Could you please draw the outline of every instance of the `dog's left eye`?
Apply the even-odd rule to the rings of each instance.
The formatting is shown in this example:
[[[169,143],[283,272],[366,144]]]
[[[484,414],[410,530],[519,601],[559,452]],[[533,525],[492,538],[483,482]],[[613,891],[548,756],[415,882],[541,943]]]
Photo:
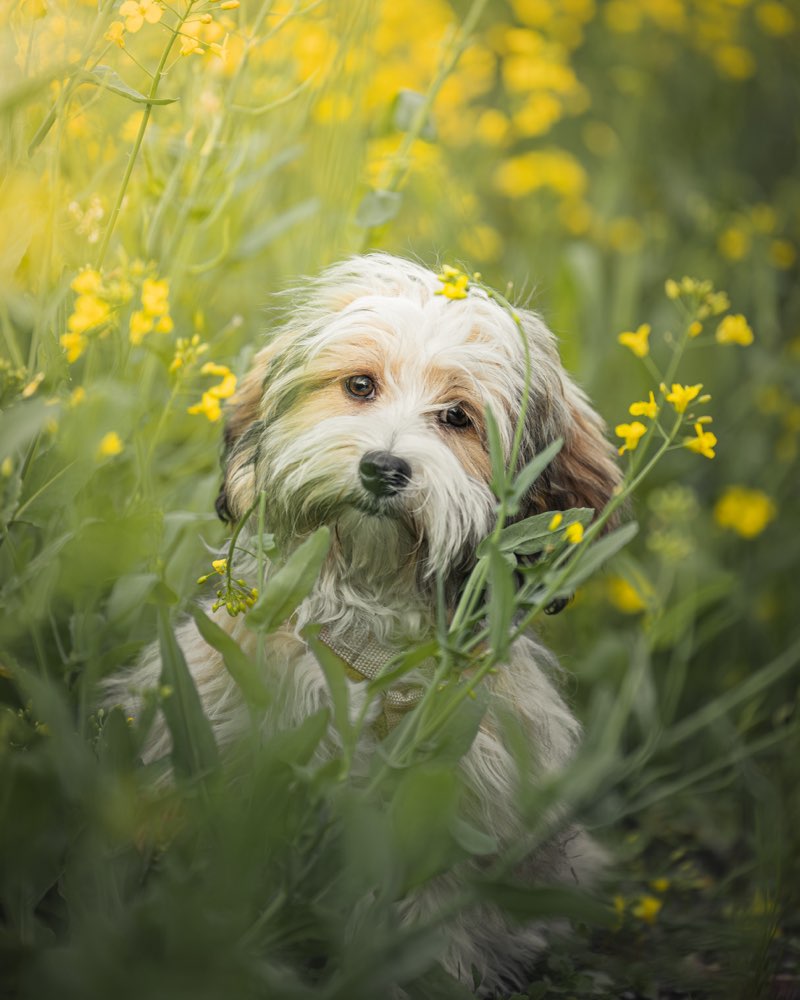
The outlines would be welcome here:
[[[471,421],[468,415],[460,405],[455,405],[439,412],[439,418],[440,422],[453,427],[462,429],[471,425]]]
[[[376,390],[375,383],[372,378],[366,375],[358,375],[347,378],[344,384],[346,389],[349,394],[357,398],[364,399],[370,399],[374,397]]]

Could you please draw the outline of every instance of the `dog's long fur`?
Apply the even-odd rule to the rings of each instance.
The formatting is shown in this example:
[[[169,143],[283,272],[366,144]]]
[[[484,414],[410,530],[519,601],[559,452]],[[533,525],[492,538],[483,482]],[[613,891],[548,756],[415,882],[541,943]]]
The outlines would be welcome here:
[[[473,563],[476,545],[493,527],[495,512],[485,420],[487,406],[497,418],[504,448],[509,453],[525,380],[525,354],[520,332],[508,312],[480,290],[450,301],[434,273],[415,263],[380,253],[344,260],[305,285],[291,300],[284,323],[261,351],[228,408],[225,436],[224,482],[216,508],[225,519],[237,520],[250,509],[260,491],[265,491],[267,524],[287,552],[323,523],[332,529],[333,545],[315,588],[289,623],[266,639],[257,659],[277,697],[263,719],[266,733],[291,727],[330,701],[322,671],[298,632],[312,621],[350,642],[376,641],[396,650],[430,636],[433,627],[436,575],[443,575],[452,601]],[[528,734],[533,756],[544,774],[564,767],[575,747],[580,728],[553,684],[553,658],[531,637],[515,642],[507,664],[488,680],[493,704],[461,766],[474,808],[473,820],[507,843],[520,834],[514,764],[492,719],[497,705],[513,712]],[[565,440],[561,453],[532,489],[518,517],[581,505],[601,510],[620,480],[600,419],[562,368],[552,334],[533,312],[519,311],[531,358],[531,393],[520,462],[525,462],[558,436]],[[486,908],[449,923],[443,966],[469,982],[473,965],[482,974],[484,990],[509,981],[543,946],[539,929],[509,926],[498,910]],[[247,726],[247,713],[220,656],[188,622],[179,629],[179,641],[220,745],[230,743]],[[542,882],[585,881],[596,867],[598,852],[585,834],[571,827],[528,861],[529,876]],[[364,454],[375,451],[400,457],[410,468],[410,477],[398,491],[379,498],[366,490],[358,471]],[[158,651],[153,647],[133,673],[115,681],[111,699],[130,701],[130,691],[157,686],[160,670]],[[407,904],[409,918],[430,912],[453,887],[450,875]],[[223,609],[215,617],[255,659],[256,639],[241,619],[230,619]],[[375,398],[357,398],[347,391],[346,380],[363,374],[374,380]],[[169,751],[168,733],[157,726],[148,753],[155,758]],[[459,405],[471,422],[466,428],[444,424],[441,414]],[[371,728],[358,750],[367,758],[379,737]],[[351,683],[351,700],[363,704],[365,684]]]

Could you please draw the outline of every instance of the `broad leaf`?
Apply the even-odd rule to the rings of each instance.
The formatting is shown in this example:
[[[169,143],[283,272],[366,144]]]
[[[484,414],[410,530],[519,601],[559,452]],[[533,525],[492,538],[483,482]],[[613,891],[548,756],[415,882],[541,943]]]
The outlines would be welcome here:
[[[187,777],[205,776],[218,765],[218,753],[210,723],[204,714],[201,701],[182,651],[174,635],[166,608],[158,607],[158,629],[162,668],[160,684],[170,691],[162,700],[162,709],[173,741],[172,760],[176,774]]]
[[[255,630],[265,632],[273,631],[286,621],[310,592],[313,587],[330,547],[330,530],[323,525],[297,548],[282,567],[268,577],[262,594],[246,618],[247,624]]]
[[[222,628],[196,606],[189,609],[191,614],[203,639],[222,655],[225,667],[234,679],[248,702],[256,707],[263,708],[270,704],[271,700],[270,694],[263,681],[254,662],[244,653],[236,641]]]

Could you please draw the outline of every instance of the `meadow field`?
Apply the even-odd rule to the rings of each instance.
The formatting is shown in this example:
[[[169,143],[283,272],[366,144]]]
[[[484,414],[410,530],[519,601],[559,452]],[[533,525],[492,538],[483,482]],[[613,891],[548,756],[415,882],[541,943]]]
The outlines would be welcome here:
[[[800,4],[788,0],[2,0],[0,17],[0,997],[377,1000],[401,983],[411,999],[473,996],[436,966],[437,931],[455,911],[490,899],[517,919],[569,920],[518,997],[781,1000],[800,997],[800,721],[798,717],[800,476]],[[457,296],[474,283],[538,311],[559,338],[563,361],[606,419],[624,474],[625,524],[602,539],[584,511],[535,529],[553,535],[552,560],[530,570],[535,602],[513,591],[500,528],[519,484],[500,459],[495,475],[500,522],[464,616],[442,644],[462,667],[478,654],[471,636],[488,620],[489,649],[477,673],[499,668],[521,614],[560,657],[565,695],[585,726],[585,747],[564,775],[542,783],[520,750],[520,794],[532,839],[504,849],[459,818],[455,763],[473,737],[484,703],[479,684],[454,671],[427,708],[428,732],[410,718],[390,736],[368,782],[350,774],[348,750],[357,738],[341,708],[343,682],[328,665],[343,756],[324,767],[313,762],[328,719],[314,716],[302,728],[219,755],[172,636],[175,623],[202,602],[216,599],[264,624],[271,607],[212,563],[230,551],[231,532],[215,516],[225,404],[275,321],[279,292],[344,256],[374,249],[412,257],[442,272],[442,292]],[[513,864],[545,835],[549,805],[557,799],[608,848],[609,870],[592,894],[514,884]],[[98,685],[160,636],[166,671],[139,718],[98,708]],[[427,925],[400,924],[396,901],[472,856],[483,858],[487,872]],[[163,711],[173,736],[172,781],[158,781],[139,756],[154,714]],[[254,667],[228,648],[226,658],[256,716],[264,691]],[[577,590],[563,614],[543,617],[544,597]],[[269,525],[260,525],[259,554],[269,550]]]

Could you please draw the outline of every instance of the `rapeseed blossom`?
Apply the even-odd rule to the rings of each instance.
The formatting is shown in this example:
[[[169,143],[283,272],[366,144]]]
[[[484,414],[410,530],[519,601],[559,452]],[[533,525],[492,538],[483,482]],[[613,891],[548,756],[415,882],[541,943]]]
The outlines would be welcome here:
[[[702,423],[698,422],[694,424],[696,438],[687,438],[684,442],[684,446],[691,450],[712,460],[715,456],[714,448],[717,443],[717,438],[712,432],[704,431]]]
[[[665,395],[666,400],[672,404],[678,414],[683,414],[689,403],[697,397],[702,388],[702,384],[698,384],[691,386],[683,386],[673,382],[671,391]]]
[[[451,300],[466,298],[469,287],[469,279],[468,275],[461,271],[448,265],[444,265],[441,272],[437,277],[442,284],[442,288],[436,291],[435,294],[442,295]]]
[[[636,331],[631,331],[620,333],[617,339],[620,344],[629,348],[637,357],[642,358],[646,357],[649,353],[649,337],[651,330],[650,324],[643,324],[638,327]]]
[[[620,455],[627,451],[631,451],[637,449],[640,438],[645,434],[647,429],[640,421],[635,421],[629,424],[620,424],[615,427],[615,434],[624,439],[624,444],[619,447],[618,451]]]
[[[575,545],[579,544],[583,540],[584,534],[584,528],[582,524],[576,521],[575,523],[568,525],[564,532],[564,536],[569,543]]]
[[[154,24],[161,20],[163,13],[163,7],[155,0],[126,0],[119,8],[120,15],[125,18],[125,29],[132,34],[139,31],[145,22]]]
[[[236,388],[237,379],[227,366],[221,365],[208,361],[201,369],[201,374],[205,375],[209,374],[222,377],[222,381],[203,392],[200,402],[189,407],[186,412],[194,415],[199,414],[206,416],[209,421],[214,422],[218,421],[222,415],[221,401],[232,396]]]
[[[740,314],[726,316],[717,327],[715,338],[718,343],[725,344],[735,343],[745,347],[753,343],[754,335],[745,317]]]
[[[654,419],[657,415],[658,411],[658,405],[655,400],[654,393],[650,391],[648,401],[637,401],[630,405],[629,409],[629,413],[634,416],[644,416],[650,419]]]
[[[114,431],[105,434],[100,441],[97,450],[97,458],[113,457],[121,453],[124,449],[123,443],[118,433]]]
[[[719,526],[735,532],[744,538],[750,539],[760,534],[775,517],[778,511],[773,500],[763,491],[739,486],[729,486],[714,506],[713,516]]]

